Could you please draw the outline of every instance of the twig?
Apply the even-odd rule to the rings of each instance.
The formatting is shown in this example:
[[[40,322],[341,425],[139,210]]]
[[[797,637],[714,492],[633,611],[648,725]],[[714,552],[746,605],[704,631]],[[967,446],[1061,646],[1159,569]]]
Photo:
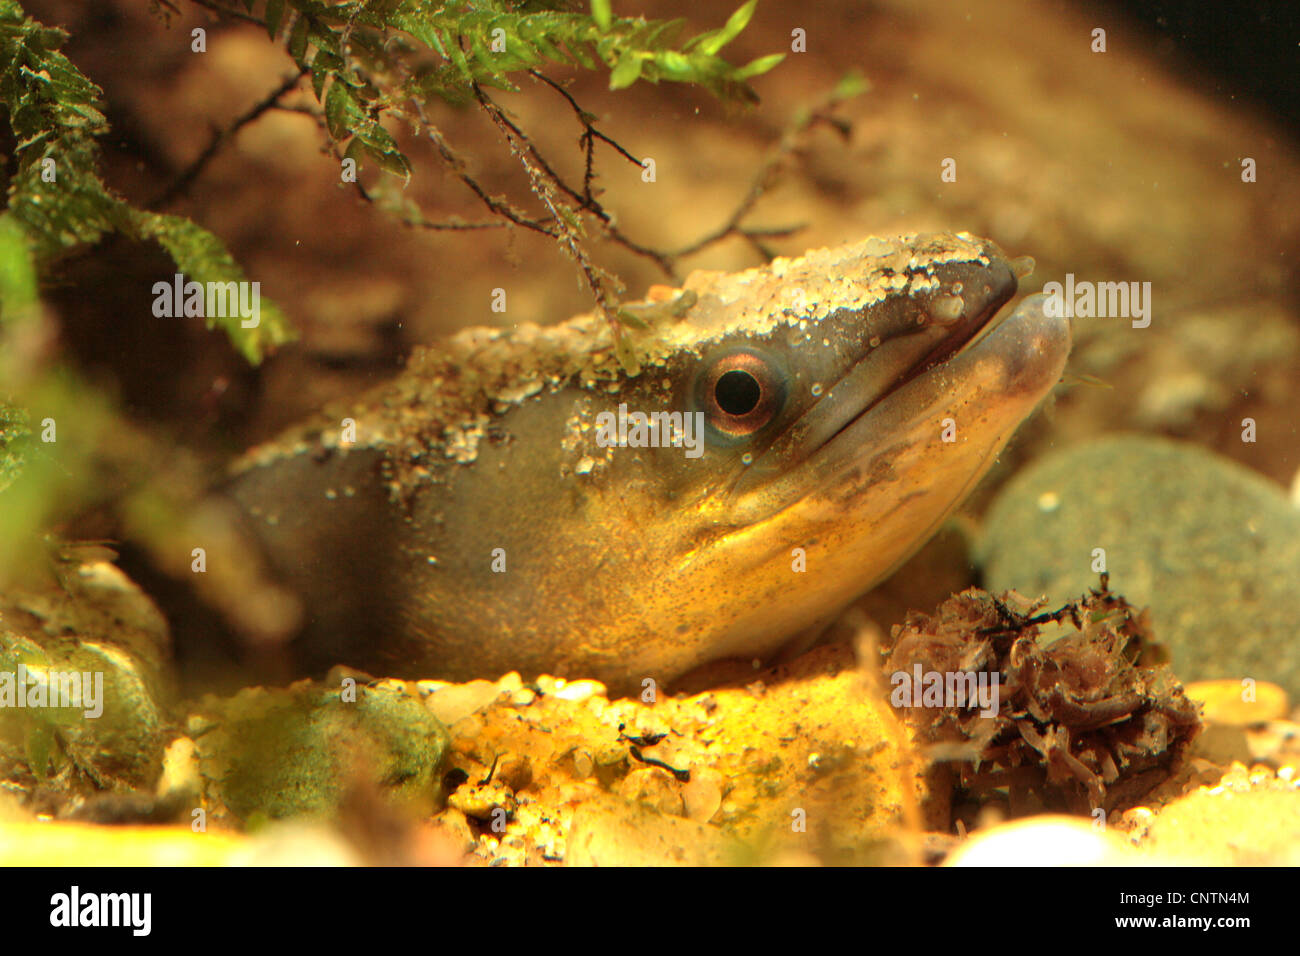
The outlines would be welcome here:
[[[528,139],[504,114],[500,107],[485,94],[476,82],[471,87],[481,106],[502,132],[527,173],[533,191],[548,209],[556,225],[554,236],[568,255],[578,263],[601,311],[614,326],[614,333],[618,335],[618,325],[614,308],[601,278],[610,278],[608,274],[594,266],[566,217],[560,212],[551,184],[558,178],[540,159]],[[530,157],[536,157],[539,163],[530,162]]]
[[[614,315],[605,279],[614,278],[593,264],[571,219],[588,213],[612,242],[655,263],[666,276],[680,283],[676,265],[683,259],[734,235],[746,240],[765,260],[774,257],[765,240],[789,236],[802,229],[802,225],[759,228],[741,224],[776,181],[776,173],[796,148],[802,135],[818,124],[831,125],[845,135],[848,125],[828,113],[841,98],[837,91],[827,95],[818,105],[800,114],[790,123],[756,172],[743,199],[723,224],[691,243],[674,251],[659,250],[637,243],[615,225],[614,218],[596,198],[595,143],[602,142],[639,168],[643,161],[595,126],[594,119],[560,83],[534,69],[527,72],[564,98],[583,128],[578,141],[585,157],[581,188],[570,185],[515,122],[472,81],[471,88],[481,107],[495,123],[526,170],[532,191],[547,209],[548,217],[535,218],[516,208],[505,197],[493,195],[468,172],[468,166],[429,119],[417,88],[409,97],[409,106],[389,105],[381,108],[408,122],[432,142],[442,160],[500,222],[432,221],[402,209],[400,221],[409,226],[433,230],[474,230],[515,225],[557,240],[563,251],[578,263],[601,310]],[[230,129],[217,137],[195,164],[157,201],[163,204],[184,188],[233,132],[267,109],[275,107],[283,89]],[[350,41],[366,3],[354,4],[345,22],[342,38],[343,74],[352,76]],[[261,20],[212,0],[190,0],[197,5],[235,19],[262,25]],[[388,65],[400,76],[404,85],[411,86],[412,75],[400,55],[392,56]],[[358,180],[353,185],[362,201],[377,202]],[[331,141],[331,150],[338,159],[338,146]],[[310,112],[320,123],[324,120],[318,111]],[[293,82],[308,72],[305,67]]]
[[[750,187],[741,203],[722,226],[691,244],[675,251],[670,257],[676,259],[691,255],[734,234],[742,235],[761,252],[765,252],[760,238],[784,237],[798,231],[803,226],[795,226],[773,229],[747,229],[741,226],[741,220],[750,213],[762,196],[771,188],[776,170],[793,152],[803,134],[818,124],[827,124],[844,133],[843,123],[826,112],[840,100],[837,91],[832,91],[815,108],[796,118],[784,131],[776,147],[770,151],[751,181]]]
[[[280,98],[293,89],[307,72],[306,68],[302,68],[292,77],[286,80],[269,95],[237,119],[225,129],[216,131],[208,145],[192,163],[155,199],[146,208],[155,209],[168,205],[188,188],[225,143],[231,139],[237,132],[277,105]]]
[[[594,197],[591,188],[593,180],[594,141],[598,139],[609,145],[634,165],[641,169],[642,162],[616,141],[596,128],[588,118],[591,114],[584,110],[570,94],[557,83],[536,70],[530,70],[530,75],[550,86],[567,101],[584,130],[579,140],[585,150],[585,163],[583,193],[579,194],[565,183],[558,175],[551,173],[561,188],[579,202],[582,208],[590,212],[600,220],[611,239],[631,252],[654,261],[664,274],[675,281],[680,281],[671,256],[636,242],[624,234],[614,224],[612,218]]]
[[[642,161],[633,155],[616,141],[600,131],[584,118],[589,115],[563,87],[555,81],[536,70],[529,70],[530,75],[550,86],[568,102],[585,127],[585,131],[595,138],[602,140],[626,158],[629,162],[638,167],[642,166]]]
[[[237,9],[217,3],[212,0],[190,0],[191,3],[217,13],[245,22],[253,24],[265,29],[265,24],[263,20]]]
[[[416,109],[426,136],[432,141],[443,159],[462,182],[475,193],[492,212],[505,218],[517,225],[556,239],[558,234],[544,221],[531,218],[505,201],[489,194],[466,170],[465,163],[452,149],[441,133],[428,119],[424,112],[422,104],[416,103]]]
[[[403,211],[400,220],[405,226],[433,231],[468,231],[506,228],[511,224],[499,218],[485,221],[469,222],[456,217],[446,220],[431,220],[426,218],[421,211],[416,208],[414,210],[418,218],[412,218],[408,211]],[[358,195],[365,203],[383,207],[381,200],[370,194],[359,179],[353,179],[351,184]],[[278,107],[288,111],[301,112],[323,123],[321,110],[305,107]],[[329,148],[332,155],[341,162],[344,158],[338,144],[330,139]]]
[[[751,244],[764,259],[770,260],[775,254],[761,240],[785,237],[801,230],[803,225],[762,228],[745,228],[740,223],[770,187],[772,172],[797,146],[798,138],[808,129],[820,122],[836,124],[837,120],[825,112],[839,100],[834,91],[805,116],[798,117],[784,132],[778,145],[765,159],[742,202],[723,225],[690,245],[671,252],[652,249],[634,241],[615,226],[611,218],[591,193],[593,144],[596,138],[606,143],[639,168],[643,163],[613,139],[596,128],[574,97],[558,83],[536,70],[530,70],[530,75],[551,87],[566,100],[583,127],[580,141],[586,153],[583,192],[580,196],[552,173],[558,184],[601,221],[611,240],[631,251],[654,261],[667,276],[678,282],[677,262],[733,235],[739,235]]]

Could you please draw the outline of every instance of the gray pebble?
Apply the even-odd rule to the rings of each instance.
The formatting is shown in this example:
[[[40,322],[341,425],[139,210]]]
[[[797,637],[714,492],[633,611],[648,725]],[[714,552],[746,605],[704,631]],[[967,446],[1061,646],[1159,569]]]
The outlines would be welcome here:
[[[1052,609],[1098,585],[1094,549],[1103,548],[1111,588],[1139,606],[1150,605],[1155,637],[1171,651],[1175,673],[1184,681],[1224,677],[1253,677],[1280,683],[1294,699],[1300,698],[1300,515],[1280,487],[1246,468],[1195,445],[1154,436],[1109,436],[1050,455],[1021,472],[1003,489],[989,511],[978,553],[987,589],[996,592],[1013,588],[1028,596],[1047,595]]]

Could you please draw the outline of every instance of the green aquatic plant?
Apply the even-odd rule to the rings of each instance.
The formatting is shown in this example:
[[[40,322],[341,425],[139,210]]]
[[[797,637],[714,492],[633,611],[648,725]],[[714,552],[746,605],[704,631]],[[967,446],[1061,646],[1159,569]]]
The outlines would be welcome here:
[[[218,237],[187,218],[137,208],[114,194],[98,175],[99,141],[109,130],[101,108],[102,92],[59,51],[68,34],[30,19],[15,0],[0,0],[0,97],[16,146],[14,157],[16,168],[7,185],[7,205],[0,228],[12,237],[12,223],[20,227],[27,246],[6,241],[0,268],[8,277],[47,270],[54,260],[78,247],[95,243],[109,233],[120,233],[138,241],[155,241],[171,256],[178,270],[200,283],[244,281],[244,274]],[[209,325],[221,327],[248,361],[256,363],[271,348],[292,338],[289,321],[274,304],[265,303],[256,328],[242,328],[239,316],[208,316]],[[29,307],[19,287],[8,281],[0,285],[0,321],[12,321],[17,310]]]
[[[671,272],[670,257],[641,246],[620,234],[592,191],[593,150],[599,139],[636,164],[641,162],[594,128],[594,120],[561,86],[538,71],[550,65],[609,71],[609,88],[624,89],[641,80],[699,85],[722,99],[748,105],[758,99],[747,81],[773,69],[786,55],[773,53],[734,67],[719,52],[747,27],[758,1],[748,0],[733,12],[723,26],[678,43],[686,21],[615,16],[609,0],[593,0],[589,14],[563,3],[538,0],[350,0],[334,3],[309,0],[241,0],[242,13],[234,1],[196,0],[201,6],[263,26],[272,39],[282,43],[322,105],[323,122],[340,160],[362,166],[368,162],[409,182],[413,165],[383,121],[392,116],[434,144],[444,162],[483,200],[497,221],[547,234],[580,269],[598,306],[609,316],[618,335],[615,300],[622,286],[593,262],[587,250],[584,217],[592,217],[610,238]],[[476,102],[497,127],[528,176],[530,187],[546,214],[534,217],[494,197],[468,174],[466,164],[430,119],[428,105],[437,99],[458,107]],[[521,130],[490,97],[489,90],[520,91],[513,77],[528,75],[562,94],[582,122],[587,171],[581,190],[564,182]],[[428,222],[402,198],[377,187],[373,195],[358,183],[362,197],[376,200],[408,224],[431,228],[475,228],[477,224]]]
[[[737,68],[719,56],[720,50],[746,28],[758,0],[743,3],[722,26],[673,46],[685,23],[614,16],[608,0],[596,0],[588,14],[558,8],[557,4],[495,0],[357,0],[335,4],[318,0],[243,0],[229,3],[195,0],[202,7],[260,25],[283,44],[322,105],[323,125],[346,159],[366,161],[409,180],[413,168],[382,121],[390,112],[432,132],[424,106],[433,98],[461,104],[483,96],[482,87],[516,90],[510,76],[552,63],[610,71],[610,88],[621,89],[640,79],[698,84],[723,97],[748,102],[756,98],[746,81],[775,67],[784,54],[767,55]],[[18,275],[43,274],[58,257],[113,233],[160,244],[187,277],[202,284],[244,281],[243,272],[218,237],[185,217],[137,208],[114,194],[98,175],[99,141],[108,131],[100,89],[60,52],[69,35],[28,17],[17,0],[0,0],[0,100],[17,146],[0,231],[12,239],[11,223],[20,227],[24,243],[5,242],[0,257],[0,320],[31,307],[34,283],[9,281]],[[208,325],[222,328],[236,348],[252,363],[294,336],[288,318],[272,303],[264,304],[260,323],[247,328],[236,315],[208,315]],[[505,217],[550,231],[585,268],[600,296],[595,273],[575,239],[582,229],[574,213],[549,201],[550,223]],[[170,0],[159,0],[155,7],[177,9]],[[442,143],[444,159],[459,162]],[[588,182],[586,209],[594,210]]]

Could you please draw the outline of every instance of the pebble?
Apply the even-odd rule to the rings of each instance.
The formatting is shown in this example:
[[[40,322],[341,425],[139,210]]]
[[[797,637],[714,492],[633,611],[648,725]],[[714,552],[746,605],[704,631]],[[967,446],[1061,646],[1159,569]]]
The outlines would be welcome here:
[[[533,781],[534,773],[532,765],[527,756],[516,756],[512,755],[501,761],[497,773],[497,778],[514,792],[525,790]]]
[[[944,861],[944,866],[967,867],[1012,866],[1132,866],[1138,855],[1119,838],[1085,820],[1073,817],[1044,815],[1002,824],[974,834]]]
[[[1285,717],[1288,711],[1288,696],[1278,685],[1262,681],[1258,682],[1225,679],[1190,683],[1184,688],[1188,697],[1203,704],[1204,717],[1208,722],[1237,727],[1255,726]]]
[[[475,680],[462,684],[448,685],[437,690],[425,698],[425,704],[430,713],[444,724],[450,726],[462,718],[478,711],[485,707],[502,694],[502,688],[498,683],[485,680]]]
[[[578,702],[594,697],[603,697],[607,693],[605,685],[597,681],[584,679],[567,682],[559,680],[550,692],[550,695],[562,700]]]
[[[441,800],[443,775],[451,750],[447,731],[416,697],[399,684],[384,682],[359,690],[354,699],[348,691],[303,680],[284,689],[249,688],[229,698],[205,697],[199,705],[204,716],[215,723],[214,729],[194,741],[208,800],[221,803],[239,819],[331,815],[354,785],[366,787],[413,812],[431,812]]]
[[[1195,445],[1151,436],[1119,435],[1088,442],[1040,459],[1009,482],[990,508],[978,552],[987,588],[995,593],[1014,588],[1027,595],[1046,595],[1051,610],[1099,585],[1093,549],[1103,548],[1111,587],[1137,606],[1149,606],[1156,639],[1170,650],[1175,674],[1184,681],[1247,677],[1276,682],[1294,699],[1300,698],[1300,642],[1295,638],[1300,606],[1300,516],[1281,487],[1242,466]]]
[[[721,806],[725,778],[718,772],[705,768],[693,773],[690,782],[682,788],[682,796],[686,818],[704,824],[712,819]]]

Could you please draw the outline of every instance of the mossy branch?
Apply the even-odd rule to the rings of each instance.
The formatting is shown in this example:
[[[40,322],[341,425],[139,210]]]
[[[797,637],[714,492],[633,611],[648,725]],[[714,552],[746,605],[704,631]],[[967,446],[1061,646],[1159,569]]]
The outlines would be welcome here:
[[[388,172],[410,179],[411,164],[380,120],[397,103],[413,98],[423,103],[437,98],[459,106],[473,101],[476,86],[518,91],[511,76],[551,64],[610,70],[610,89],[626,88],[640,79],[698,84],[723,99],[749,103],[758,100],[748,81],[776,67],[785,54],[772,54],[735,67],[718,53],[749,24],[758,0],[747,0],[721,27],[675,45],[686,21],[613,16],[608,0],[595,1],[591,15],[555,9],[558,4],[519,0],[191,0],[198,6],[264,27],[271,38],[281,40],[299,67],[309,73],[316,98],[323,104],[327,126],[334,139],[348,142],[346,156],[360,161],[366,157]],[[413,70],[406,64],[430,52],[436,59]]]
[[[622,89],[641,79],[694,83],[721,97],[747,103],[757,99],[746,81],[775,67],[784,54],[770,55],[736,68],[718,55],[751,21],[758,0],[745,1],[721,27],[676,44],[685,22],[614,17],[609,0],[594,0],[590,15],[549,8],[553,4],[512,0],[347,0],[331,4],[315,0],[242,0],[242,12],[233,6],[235,0],[193,0],[197,5],[262,25],[270,38],[282,42],[304,76],[308,76],[321,109],[319,116],[341,160],[366,161],[409,182],[413,167],[381,120],[387,114],[403,119],[434,145],[444,162],[500,220],[551,236],[565,255],[578,263],[598,306],[613,317],[611,289],[619,283],[593,263],[583,244],[583,214],[593,216],[614,241],[655,261],[669,276],[674,270],[665,256],[620,234],[593,195],[593,150],[597,140],[610,144],[634,164],[641,162],[593,126],[594,119],[537,68],[549,64],[610,69],[610,89]],[[533,217],[489,192],[468,173],[468,167],[429,118],[427,104],[434,98],[457,104],[476,102],[497,126],[528,175],[531,190],[546,212]],[[518,91],[510,76],[523,71],[552,86],[573,105],[582,123],[586,166],[581,194],[568,184],[540,154],[529,138],[484,91],[490,88]],[[482,228],[491,224],[428,221],[412,203],[381,188],[373,193],[353,177],[356,189],[368,202],[378,199],[407,224],[432,229]]]

